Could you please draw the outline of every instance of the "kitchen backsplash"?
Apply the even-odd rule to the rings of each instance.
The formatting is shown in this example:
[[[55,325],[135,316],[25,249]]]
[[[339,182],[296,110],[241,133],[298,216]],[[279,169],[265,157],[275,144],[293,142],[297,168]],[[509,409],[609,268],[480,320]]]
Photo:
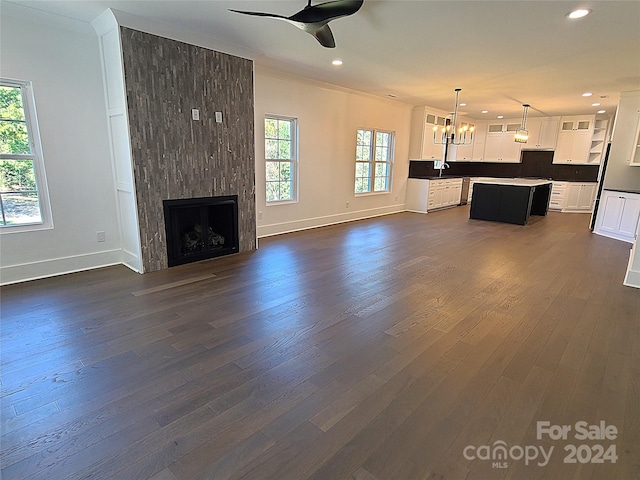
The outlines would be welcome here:
[[[596,182],[600,165],[579,165],[553,164],[553,151],[522,151],[521,163],[496,163],[474,162],[448,162],[449,168],[442,173],[448,176],[463,176],[509,178],[520,177],[553,179],[559,181]],[[438,175],[439,171],[434,169],[433,161],[417,161],[411,160],[409,170],[409,178],[423,178]]]

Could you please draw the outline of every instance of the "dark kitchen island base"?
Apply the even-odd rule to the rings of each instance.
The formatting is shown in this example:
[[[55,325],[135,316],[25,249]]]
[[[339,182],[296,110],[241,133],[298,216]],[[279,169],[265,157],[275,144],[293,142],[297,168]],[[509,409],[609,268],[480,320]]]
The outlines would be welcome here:
[[[543,216],[547,214],[551,190],[551,182],[522,179],[474,182],[470,212],[470,218],[475,219],[486,220],[525,225],[531,215],[539,215]]]

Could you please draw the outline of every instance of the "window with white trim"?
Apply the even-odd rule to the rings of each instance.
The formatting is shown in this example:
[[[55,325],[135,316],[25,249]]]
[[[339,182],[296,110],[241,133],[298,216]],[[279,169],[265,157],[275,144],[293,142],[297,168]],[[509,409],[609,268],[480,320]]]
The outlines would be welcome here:
[[[44,166],[42,158],[33,99],[30,82],[11,80],[0,78],[0,225],[3,229],[27,225],[41,225],[46,223],[48,201],[44,176]]]
[[[269,115],[265,117],[265,159],[266,181],[266,203],[297,201],[297,119],[293,118]]]
[[[394,132],[371,129],[357,129],[356,157],[355,180],[355,193],[387,192],[390,191],[390,181],[393,161],[394,139]]]

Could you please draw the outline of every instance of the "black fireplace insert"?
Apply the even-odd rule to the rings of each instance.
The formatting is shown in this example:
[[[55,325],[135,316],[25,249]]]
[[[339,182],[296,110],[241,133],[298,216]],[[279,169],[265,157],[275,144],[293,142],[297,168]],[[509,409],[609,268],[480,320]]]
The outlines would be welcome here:
[[[170,200],[163,200],[167,244],[168,262],[169,267],[239,252],[238,217],[238,199],[237,195]]]

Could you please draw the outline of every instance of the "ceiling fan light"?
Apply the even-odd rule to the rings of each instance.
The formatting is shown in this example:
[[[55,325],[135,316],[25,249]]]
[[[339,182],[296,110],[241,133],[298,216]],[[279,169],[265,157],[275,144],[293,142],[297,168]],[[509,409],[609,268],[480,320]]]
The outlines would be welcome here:
[[[567,18],[573,19],[577,19],[582,18],[586,16],[591,13],[591,9],[577,9],[567,14]]]

